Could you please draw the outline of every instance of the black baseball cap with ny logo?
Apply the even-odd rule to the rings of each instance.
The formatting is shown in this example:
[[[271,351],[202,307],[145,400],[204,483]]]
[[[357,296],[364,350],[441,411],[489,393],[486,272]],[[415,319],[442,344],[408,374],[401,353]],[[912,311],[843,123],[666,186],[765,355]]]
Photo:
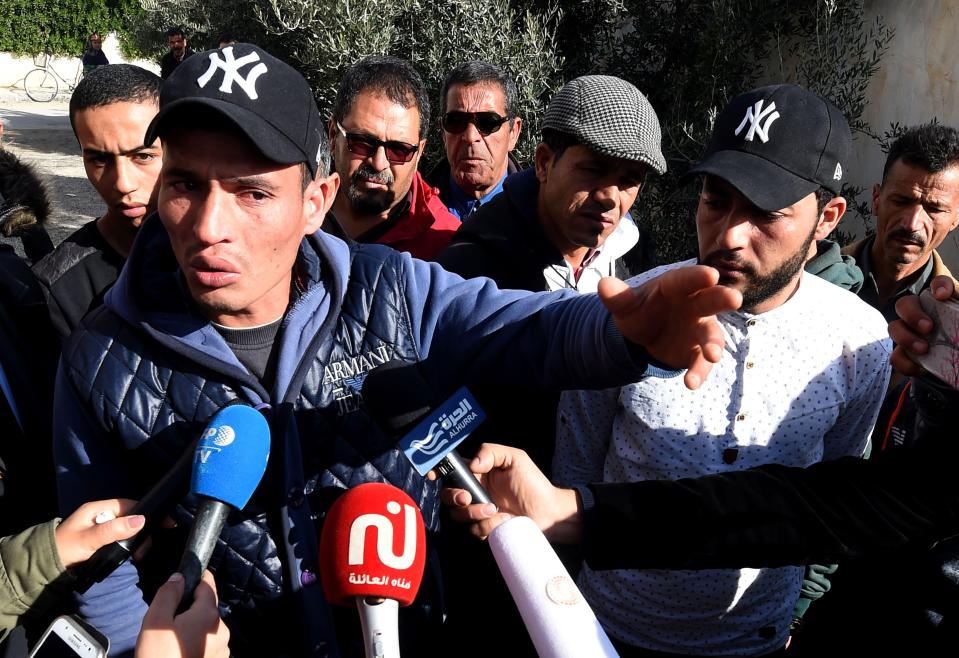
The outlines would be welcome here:
[[[716,119],[711,138],[703,157],[683,178],[688,178],[698,174],[712,174],[729,182],[761,210],[774,211],[790,206],[822,186],[839,196],[851,152],[851,134],[847,121],[833,104],[797,85],[782,84],[763,87],[736,96]]]
[[[144,144],[150,144],[170,126],[189,128],[190,114],[179,110],[191,106],[204,106],[220,113],[237,126],[267,158],[281,164],[305,163],[315,177],[325,133],[311,89],[303,76],[290,66],[255,45],[239,43],[216,50],[207,51],[185,59],[164,83],[161,91],[159,112],[148,128]],[[170,117],[175,114],[176,118],[171,122]]]

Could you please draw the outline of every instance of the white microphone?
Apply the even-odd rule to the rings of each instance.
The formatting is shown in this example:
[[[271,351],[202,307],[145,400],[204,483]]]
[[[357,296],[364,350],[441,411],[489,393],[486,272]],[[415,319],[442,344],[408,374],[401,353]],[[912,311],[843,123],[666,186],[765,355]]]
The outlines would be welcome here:
[[[488,538],[494,557],[515,602],[540,658],[610,658],[618,656],[607,635],[573,580],[543,534],[530,518],[517,516],[496,527]]]

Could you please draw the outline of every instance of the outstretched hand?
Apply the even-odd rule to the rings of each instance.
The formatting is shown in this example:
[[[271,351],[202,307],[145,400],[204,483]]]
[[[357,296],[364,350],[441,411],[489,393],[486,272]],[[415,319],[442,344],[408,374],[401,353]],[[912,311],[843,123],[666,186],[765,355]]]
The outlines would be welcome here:
[[[697,265],[669,270],[637,287],[631,287],[621,280],[611,277],[602,280],[598,287],[599,296],[612,315],[617,327],[626,338],[642,346],[652,358],[675,369],[687,368],[684,381],[688,388],[695,389],[701,386],[712,367],[722,356],[725,341],[722,329],[716,319],[716,314],[737,309],[742,304],[742,296],[738,291],[718,284],[720,274],[714,268]]]

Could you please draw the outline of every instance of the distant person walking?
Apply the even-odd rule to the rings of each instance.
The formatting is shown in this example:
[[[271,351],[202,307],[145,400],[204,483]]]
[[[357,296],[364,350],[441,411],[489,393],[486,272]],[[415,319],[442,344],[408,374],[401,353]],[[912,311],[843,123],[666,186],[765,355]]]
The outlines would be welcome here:
[[[102,39],[98,32],[94,32],[89,35],[82,57],[83,75],[86,75],[99,66],[110,64],[105,54],[102,50]]]
[[[178,27],[172,27],[166,33],[168,41],[169,51],[160,59],[161,71],[161,78],[166,80],[179,65],[184,60],[195,53],[189,47],[184,31]]]

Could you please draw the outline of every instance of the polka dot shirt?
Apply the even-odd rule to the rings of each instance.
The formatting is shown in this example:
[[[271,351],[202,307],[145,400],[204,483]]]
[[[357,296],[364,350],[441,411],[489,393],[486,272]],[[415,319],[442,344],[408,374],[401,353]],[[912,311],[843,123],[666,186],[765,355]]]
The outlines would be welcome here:
[[[772,462],[798,467],[846,455],[862,455],[888,383],[891,345],[882,315],[852,294],[813,275],[803,274],[798,291],[784,304],[763,314],[727,313],[719,317],[726,339],[725,353],[699,391],[686,390],[681,377],[649,378],[615,390],[565,392],[559,406],[554,477],[559,484],[675,479],[745,469]],[[640,570],[593,571],[585,566],[580,577],[580,587],[610,635],[634,645],[658,651],[707,655],[760,654],[780,648],[786,640],[793,605],[799,593],[802,568],[680,571]],[[624,541],[642,541],[642,527],[624,532]],[[630,280],[634,285],[653,277],[667,268],[660,268]]]

